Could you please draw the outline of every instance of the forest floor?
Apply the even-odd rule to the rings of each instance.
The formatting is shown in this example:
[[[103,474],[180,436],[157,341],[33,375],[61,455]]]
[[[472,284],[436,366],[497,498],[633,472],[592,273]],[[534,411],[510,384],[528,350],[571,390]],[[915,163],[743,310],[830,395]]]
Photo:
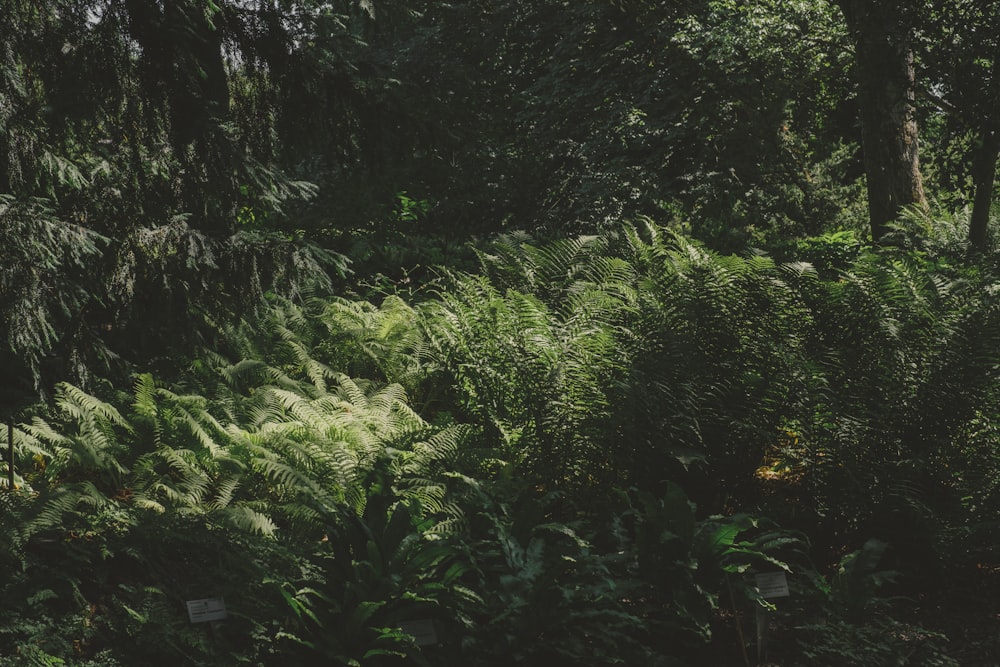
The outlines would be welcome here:
[[[948,589],[920,610],[921,622],[927,627],[940,632],[948,638],[949,653],[964,667],[997,667],[1000,663],[1000,563],[979,563],[974,572],[969,572],[959,586]]]
[[[948,640],[936,642],[962,667],[1000,667],[1000,564],[981,564],[951,580],[947,586],[939,586],[940,582],[935,582],[936,591],[915,596],[905,596],[895,608],[895,619],[903,622],[902,628],[912,628],[912,637],[900,637],[916,647],[928,638],[918,630],[940,634]],[[713,641],[706,651],[698,655],[698,663],[715,667],[804,667],[801,646],[797,646],[794,611],[777,612],[771,619],[765,650],[759,659],[757,652],[756,620],[751,613],[741,613],[738,624],[732,610],[721,611],[713,626]],[[898,664],[914,665],[937,664],[899,656],[907,661]],[[740,649],[741,637],[746,648],[746,655]]]

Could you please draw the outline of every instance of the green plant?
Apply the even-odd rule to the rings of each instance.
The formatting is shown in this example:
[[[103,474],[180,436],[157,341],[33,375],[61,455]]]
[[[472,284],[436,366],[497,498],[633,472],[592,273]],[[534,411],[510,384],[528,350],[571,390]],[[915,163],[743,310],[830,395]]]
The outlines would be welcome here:
[[[678,485],[667,482],[659,495],[641,491],[627,516],[634,524],[634,546],[638,578],[648,586],[662,606],[650,621],[667,637],[690,649],[706,643],[712,638],[712,626],[720,608],[736,605],[738,593],[740,603],[758,600],[755,590],[747,581],[748,572],[767,570],[792,570],[785,560],[801,551],[803,543],[800,537],[745,514],[697,518],[694,506]]]
[[[449,613],[440,604],[454,595],[451,589],[464,568],[455,557],[454,547],[433,530],[436,521],[423,517],[416,504],[398,501],[386,487],[371,494],[363,516],[352,516],[350,512],[335,518],[323,540],[306,553],[309,565],[299,579],[275,581],[293,616],[277,637],[282,656],[305,660],[322,660],[338,665],[364,665],[403,664],[429,664],[412,638],[400,628],[409,620],[440,617]]]
[[[828,665],[859,664],[890,667],[917,666],[953,667],[960,663],[948,656],[943,647],[944,636],[898,619],[894,611],[898,598],[885,596],[881,591],[883,587],[894,582],[901,573],[877,569],[888,544],[872,538],[859,550],[850,553],[843,558],[827,586],[820,578],[821,591],[825,598],[824,610],[827,616],[819,624],[796,626],[797,640],[802,655],[810,665]]]
[[[289,327],[275,325],[274,366],[252,359],[232,365],[210,356],[188,380],[212,396],[171,391],[147,374],[136,377],[133,391],[103,400],[65,383],[58,388],[52,412],[16,429],[23,494],[7,497],[5,522],[14,527],[11,562],[30,566],[4,590],[34,601],[26,608],[9,610],[10,627],[2,651],[52,657],[108,655],[125,663],[146,662],[167,655],[192,664],[268,664],[270,653],[294,638],[305,656],[342,656],[347,662],[380,653],[416,655],[412,640],[397,627],[410,610],[432,606],[458,572],[444,567],[452,546],[439,540],[461,516],[443,478],[466,433],[461,427],[433,428],[409,408],[399,385],[378,387],[337,374],[315,359]],[[187,622],[183,601],[224,594],[232,619],[213,631]],[[322,644],[328,624],[314,626],[315,619],[343,616],[357,623],[358,634],[346,633],[344,647]],[[65,582],[57,587],[45,586],[49,578]],[[57,638],[46,644],[44,633],[53,631]]]
[[[461,660],[467,664],[488,665],[506,664],[512,659],[523,665],[595,665],[663,664],[663,658],[650,649],[652,637],[646,620],[631,609],[626,599],[638,592],[628,572],[624,554],[600,550],[570,526],[550,520],[546,506],[559,501],[556,496],[540,497],[519,483],[488,485],[468,481],[468,532],[460,535],[468,568],[460,583],[470,592],[458,605],[462,643]]]

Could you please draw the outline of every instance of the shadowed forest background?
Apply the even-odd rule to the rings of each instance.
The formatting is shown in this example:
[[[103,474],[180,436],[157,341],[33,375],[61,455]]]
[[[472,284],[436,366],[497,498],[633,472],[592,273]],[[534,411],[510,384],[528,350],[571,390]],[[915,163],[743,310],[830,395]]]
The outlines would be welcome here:
[[[1000,662],[1000,257],[994,189],[1000,146],[1000,5],[963,0],[599,0],[322,1],[318,0],[0,0],[0,381],[1,665],[577,665],[984,666]],[[193,624],[186,601],[224,597],[227,619]],[[785,572],[790,595],[764,599],[755,574]]]

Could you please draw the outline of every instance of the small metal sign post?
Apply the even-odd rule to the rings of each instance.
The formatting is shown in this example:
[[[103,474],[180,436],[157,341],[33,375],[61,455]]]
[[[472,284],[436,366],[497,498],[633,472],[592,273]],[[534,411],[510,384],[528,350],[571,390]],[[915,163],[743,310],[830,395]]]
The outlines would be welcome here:
[[[789,589],[785,572],[762,573],[755,575],[755,585],[762,599],[768,600],[790,596]],[[759,604],[756,611],[757,649],[757,661],[759,665],[766,658],[768,621],[769,609]]]
[[[227,617],[226,607],[223,598],[211,598],[186,601],[189,618],[191,623],[197,623],[213,621],[225,620]]]

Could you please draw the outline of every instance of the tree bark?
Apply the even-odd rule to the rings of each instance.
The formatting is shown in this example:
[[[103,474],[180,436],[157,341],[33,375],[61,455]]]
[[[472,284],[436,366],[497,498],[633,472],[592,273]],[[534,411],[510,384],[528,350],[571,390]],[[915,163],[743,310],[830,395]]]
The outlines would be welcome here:
[[[14,477],[14,417],[9,415],[7,424],[8,430],[8,450],[7,454],[8,464],[8,492],[12,492],[15,490]]]
[[[926,206],[918,155],[918,133],[915,112],[915,79],[913,57],[910,41],[911,29],[901,2],[873,0],[837,0],[843,11],[855,45],[855,65],[859,85],[864,161],[868,189],[869,211],[872,239],[877,243],[888,230],[888,224],[897,218],[902,209],[911,205]]]
[[[974,191],[973,209],[970,221],[969,238],[971,248],[975,251],[983,252],[987,249],[988,231],[998,159],[1000,159],[1000,137],[994,129],[983,131],[973,159],[972,172]]]
[[[973,209],[970,221],[969,233],[970,249],[974,252],[983,252],[987,250],[990,217],[997,169],[997,162],[1000,157],[1000,116],[996,109],[997,92],[1000,88],[1000,41],[994,37],[988,81],[985,91],[984,102],[973,114],[974,122],[979,128],[979,138],[972,157],[972,173],[974,192]]]

